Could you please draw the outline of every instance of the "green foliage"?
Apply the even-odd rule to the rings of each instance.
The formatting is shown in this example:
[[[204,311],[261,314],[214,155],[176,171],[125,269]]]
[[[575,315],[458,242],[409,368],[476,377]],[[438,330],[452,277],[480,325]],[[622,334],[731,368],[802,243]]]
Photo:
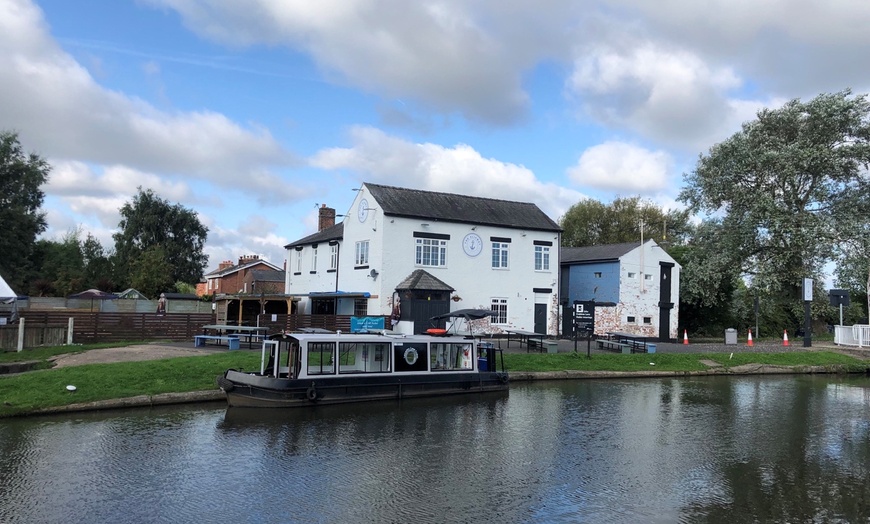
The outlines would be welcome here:
[[[90,234],[82,242],[80,228],[66,233],[60,241],[42,239],[36,242],[32,258],[35,278],[31,283],[29,294],[36,296],[63,296],[93,288],[109,291],[113,290],[111,262],[103,253],[102,245]]]
[[[172,205],[159,197],[151,190],[143,191],[141,186],[132,201],[125,203],[120,211],[122,218],[119,224],[119,232],[114,234],[116,269],[119,281],[129,284],[139,279],[148,281],[153,286],[160,285],[166,287],[148,292],[136,285],[131,285],[146,294],[167,290],[175,282],[198,282],[202,276],[207,260],[203,250],[208,230],[199,220],[195,212],[178,204]],[[147,252],[151,262],[157,262],[157,255],[162,254],[163,262],[159,262],[163,271],[167,271],[165,281],[158,282],[153,277],[154,270],[142,267],[138,262]]]
[[[660,245],[679,244],[684,240],[690,228],[688,221],[688,213],[684,211],[664,211],[651,202],[635,196],[626,198],[619,197],[607,205],[593,199],[584,200],[572,206],[560,220],[560,224],[563,228],[562,243],[563,247],[576,247],[640,241],[642,222],[646,238],[657,238]]]
[[[50,168],[47,162],[34,153],[27,155],[23,152],[16,133],[2,132],[0,136],[0,255],[0,274],[16,292],[23,293],[30,278],[30,260],[36,237],[46,229],[45,213],[40,210],[45,195],[40,187],[47,182]]]
[[[175,283],[174,287],[175,287],[176,292],[186,294],[196,294],[196,286],[188,283],[179,281]]]
[[[158,297],[160,293],[172,288],[171,278],[172,268],[168,261],[166,253],[161,245],[151,245],[142,252],[130,265],[130,272],[129,276],[131,286],[147,296]]]
[[[823,95],[805,103],[793,99],[780,109],[759,111],[756,120],[743,124],[743,129],[701,156],[694,171],[686,176],[686,186],[679,196],[692,210],[722,215],[717,253],[725,266],[733,266],[751,279],[751,287],[768,296],[786,296],[788,301],[799,301],[800,279],[820,275],[822,266],[833,257],[833,246],[849,234],[849,225],[862,221],[870,208],[870,183],[864,170],[870,162],[870,105],[864,96],[852,96],[850,91]]]

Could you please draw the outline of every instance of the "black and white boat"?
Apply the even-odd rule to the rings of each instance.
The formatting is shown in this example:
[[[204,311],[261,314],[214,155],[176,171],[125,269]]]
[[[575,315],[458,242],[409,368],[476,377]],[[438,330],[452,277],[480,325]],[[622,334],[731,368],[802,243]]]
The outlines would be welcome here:
[[[508,390],[508,374],[496,371],[496,353],[491,344],[481,343],[478,339],[459,336],[317,333],[295,333],[270,336],[263,344],[260,371],[252,372],[230,369],[217,378],[218,386],[226,393],[228,404],[234,407],[291,407],[364,401],[503,391]]]

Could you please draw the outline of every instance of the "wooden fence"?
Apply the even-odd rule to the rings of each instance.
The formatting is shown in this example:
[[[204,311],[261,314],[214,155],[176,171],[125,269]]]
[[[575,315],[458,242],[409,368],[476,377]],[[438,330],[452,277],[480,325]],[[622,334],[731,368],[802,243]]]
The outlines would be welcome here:
[[[23,315],[25,328],[24,348],[62,345],[66,343],[69,319],[73,318],[72,342],[78,344],[157,340],[193,341],[194,336],[202,333],[202,326],[215,323],[213,313],[176,313],[161,315],[154,313],[127,313],[65,311],[28,311]],[[319,328],[346,333],[351,333],[351,315],[276,315],[264,314],[259,316],[259,325],[267,328],[267,334],[298,331],[304,328]],[[18,342],[18,324],[0,327],[0,350],[16,350]],[[389,318],[384,316],[385,326],[389,326]]]
[[[66,311],[28,311],[26,315],[21,315],[25,320],[24,348],[53,345],[61,345],[67,342],[66,333],[69,319],[73,318],[73,343],[104,343],[145,340],[192,340],[193,336],[202,332],[202,326],[211,323],[213,319],[213,313],[188,313],[159,315],[155,313],[118,313]],[[0,327],[0,349],[13,350],[17,348],[18,334],[18,325]]]

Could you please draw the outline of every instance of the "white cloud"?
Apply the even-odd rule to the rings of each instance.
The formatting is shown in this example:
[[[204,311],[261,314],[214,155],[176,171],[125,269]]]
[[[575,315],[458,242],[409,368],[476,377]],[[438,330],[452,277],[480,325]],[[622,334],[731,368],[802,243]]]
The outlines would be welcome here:
[[[399,186],[534,203],[556,221],[570,206],[585,197],[580,193],[554,184],[540,181],[531,170],[523,166],[484,158],[470,146],[461,143],[449,149],[435,144],[409,142],[370,127],[358,127],[351,130],[352,147],[323,149],[311,158],[311,165],[325,169],[351,169],[367,181]]]
[[[294,158],[263,128],[255,126],[243,127],[216,112],[167,112],[158,110],[144,101],[106,89],[97,84],[88,72],[51,39],[39,8],[25,0],[6,0],[0,3],[0,118],[5,127],[19,131],[22,140],[29,147],[61,161],[74,158],[94,164],[123,165],[130,169],[163,174],[179,173],[253,194],[262,202],[299,198],[307,189],[290,186],[270,170],[292,164]],[[152,75],[158,71],[152,66],[145,66]],[[237,183],[240,177],[248,179],[244,186]]]
[[[670,173],[673,163],[670,155],[663,151],[652,151],[630,144],[619,142],[606,142],[606,143],[588,148],[582,155],[577,164],[568,170],[569,177],[576,185],[615,191],[624,195],[639,194],[650,194],[666,189],[671,179]]]

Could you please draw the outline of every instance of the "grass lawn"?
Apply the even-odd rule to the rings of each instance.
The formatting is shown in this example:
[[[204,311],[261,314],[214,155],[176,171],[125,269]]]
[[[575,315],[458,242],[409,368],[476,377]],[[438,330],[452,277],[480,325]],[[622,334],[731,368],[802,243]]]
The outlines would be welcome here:
[[[255,351],[233,351],[203,356],[182,357],[160,360],[104,364],[94,364],[54,369],[44,369],[0,378],[0,417],[24,414],[39,409],[77,403],[173,392],[186,392],[216,389],[215,378],[229,368],[249,370],[260,369],[260,353]],[[792,352],[779,353],[749,353],[735,352],[732,357],[727,353],[704,354],[597,354],[588,359],[584,353],[534,354],[512,353],[503,355],[507,371],[527,372],[575,370],[594,371],[701,371],[709,368],[699,361],[706,359],[717,362],[726,368],[746,364],[762,364],[786,366],[827,366],[838,372],[864,372],[870,364],[842,354],[824,351]],[[86,351],[100,347],[118,347],[114,344],[28,350],[26,358],[17,360],[44,360],[47,367],[49,357],[66,352]],[[76,385],[76,392],[67,392],[66,385]],[[0,355],[9,359],[10,353]]]

